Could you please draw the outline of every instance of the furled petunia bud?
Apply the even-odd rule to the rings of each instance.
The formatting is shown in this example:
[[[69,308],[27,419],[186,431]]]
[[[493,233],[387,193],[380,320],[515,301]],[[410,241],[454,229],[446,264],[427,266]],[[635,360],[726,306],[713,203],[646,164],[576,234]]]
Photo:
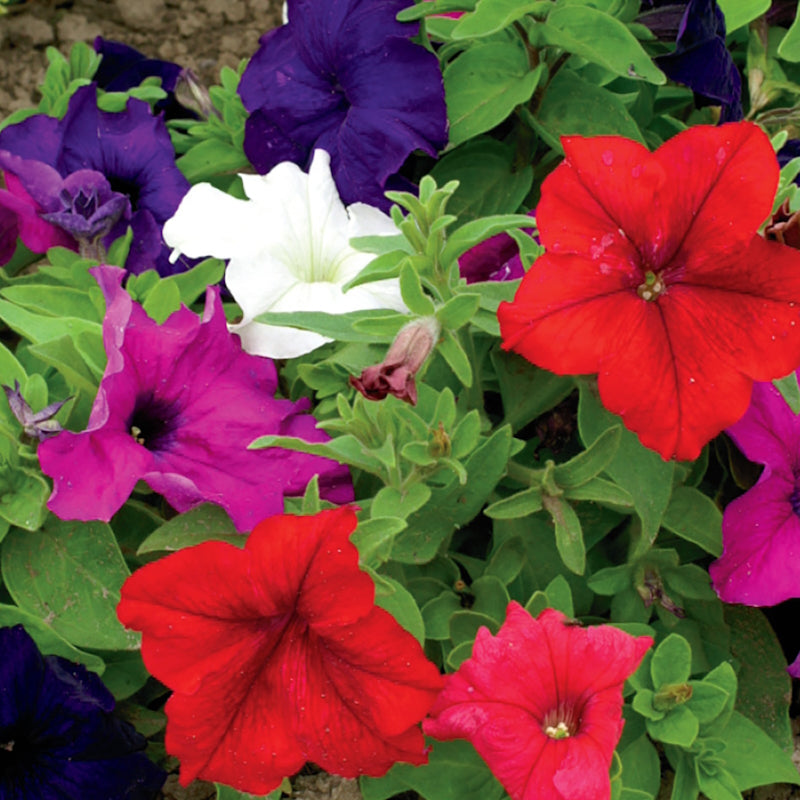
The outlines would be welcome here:
[[[406,325],[400,330],[382,362],[364,369],[359,378],[350,377],[350,384],[369,400],[380,400],[391,394],[400,399],[415,405],[417,401],[415,375],[428,357],[436,343],[439,335],[439,325],[435,317],[430,316],[417,319]]]

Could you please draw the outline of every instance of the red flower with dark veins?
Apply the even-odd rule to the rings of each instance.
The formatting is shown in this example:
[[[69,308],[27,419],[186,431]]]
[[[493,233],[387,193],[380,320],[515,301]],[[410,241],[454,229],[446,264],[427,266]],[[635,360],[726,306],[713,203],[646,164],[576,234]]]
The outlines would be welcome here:
[[[513,800],[607,800],[610,796],[609,771],[614,750],[622,732],[623,682],[634,672],[653,641],[650,637],[635,637],[609,625],[585,628],[567,624],[563,613],[547,608],[535,619],[515,601],[508,605],[506,620],[495,637],[486,627],[478,631],[471,657],[462,663],[457,672],[446,677],[445,687],[422,726],[426,734],[442,740],[464,738],[470,741]]]
[[[209,542],[180,551],[139,570],[123,585],[117,614],[124,625],[143,632],[142,655],[149,672],[174,691],[167,704],[166,750],[181,760],[181,782],[186,785],[198,776],[259,795],[268,793],[309,761],[341,777],[381,776],[398,760],[420,765],[428,760],[420,723],[443,685],[438,669],[427,660],[419,643],[387,612],[374,605],[374,581],[358,568],[358,552],[348,539],[357,524],[353,508],[343,507],[308,516],[275,515],[257,525],[242,549],[224,542]]]
[[[504,348],[517,352],[533,363],[559,374],[597,374],[601,401],[649,446],[667,459],[694,459],[710,439],[745,414],[754,381],[767,381],[786,375],[800,364],[800,253],[777,242],[767,241],[756,232],[769,215],[780,174],[769,138],[753,123],[733,123],[717,127],[699,126],[681,132],[652,153],[638,143],[618,137],[564,138],[565,161],[545,180],[537,210],[540,239],[546,250],[525,276],[512,303],[502,303],[498,311]]]

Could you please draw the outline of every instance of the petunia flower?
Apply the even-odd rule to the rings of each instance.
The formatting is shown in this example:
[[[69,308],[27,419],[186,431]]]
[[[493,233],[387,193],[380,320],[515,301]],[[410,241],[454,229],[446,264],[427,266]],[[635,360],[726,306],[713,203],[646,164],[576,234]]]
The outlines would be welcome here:
[[[351,248],[350,237],[398,234],[392,219],[375,208],[358,202],[345,208],[337,193],[330,171],[328,152],[316,151],[307,175],[290,161],[277,165],[267,176],[241,175],[248,201],[236,199],[205,183],[193,186],[163,230],[166,243],[191,257],[209,256],[231,259],[226,272],[226,285],[243,311],[243,319],[231,328],[240,336],[246,352],[276,358],[290,358],[307,353],[332,340],[317,333],[255,322],[255,317],[265,312],[319,311],[336,313],[375,308],[390,308],[406,312],[397,279],[375,281],[343,292],[342,287],[359,273],[375,256]]]
[[[725,17],[716,0],[644,0],[653,10],[647,10],[637,19],[660,38],[675,41],[675,51],[655,57],[655,63],[671,80],[688,86],[694,93],[699,106],[721,105],[720,122],[741,120],[743,116],[741,100],[742,83],[740,74],[726,45]]]
[[[0,796],[5,800],[54,800],[58,798],[78,798],[85,800],[153,800],[164,782],[167,775],[144,755],[145,739],[128,723],[113,716],[114,698],[98,677],[81,666],[58,656],[42,656],[31,638],[21,625],[0,629]]]
[[[459,257],[459,273],[469,283],[488,281],[509,281],[521,278],[525,272],[519,251],[519,247],[515,240],[508,233],[499,233],[472,247]],[[530,236],[534,229],[521,229]],[[528,214],[535,217],[535,210],[531,210]]]
[[[138,570],[122,587],[118,615],[125,626],[143,631],[142,656],[152,674],[174,691],[167,705],[166,749],[181,760],[181,782],[185,785],[197,777],[221,782],[247,792],[265,795],[310,760],[327,771],[346,777],[383,775],[396,761],[424,764],[428,757],[419,724],[443,684],[437,668],[426,659],[419,643],[387,612],[374,605],[374,583],[358,566],[358,552],[348,539],[357,524],[353,509],[346,507],[307,516],[275,516],[256,526],[242,549],[216,541],[188,548]]]
[[[722,525],[723,555],[709,567],[714,588],[723,601],[756,606],[770,606],[800,595],[800,417],[794,414],[772,383],[757,383],[753,389],[751,404],[744,416],[726,431],[741,451],[751,461],[765,466],[755,486],[728,504],[724,511]]]
[[[534,363],[559,374],[597,374],[601,401],[649,446],[667,458],[695,459],[707,441],[743,416],[749,404],[753,381],[767,381],[786,375],[800,363],[800,252],[755,234],[770,213],[779,171],[768,137],[753,123],[733,123],[719,127],[697,126],[675,136],[651,154],[642,145],[619,137],[564,138],[566,160],[545,179],[536,218],[545,252],[524,277],[512,303],[502,303],[498,312],[504,348],[516,351]]]
[[[243,353],[237,338],[228,332],[217,287],[208,289],[203,320],[184,306],[158,326],[120,285],[125,272],[112,266],[92,269],[108,304],[102,330],[108,361],[85,432],[64,431],[39,445],[38,454],[42,470],[54,480],[54,489],[47,506],[61,519],[109,519],[126,501],[138,480],[143,480],[180,512],[207,501],[224,507],[240,531],[250,530],[258,520],[283,511],[283,496],[303,494],[309,480],[318,473],[323,496],[335,502],[348,502],[353,496],[347,469],[327,459],[281,450],[247,450],[249,443],[262,434],[294,435],[314,442],[327,439],[305,412],[309,403],[276,399],[277,377],[273,362]]]
[[[409,40],[419,31],[416,23],[400,23],[394,18],[408,3],[404,0],[345,0],[333,4],[325,0],[291,0],[288,5],[288,24],[265,34],[242,76],[238,91],[250,115],[245,127],[244,152],[259,172],[264,174],[284,160],[306,166],[315,148],[330,152],[334,179],[344,203],[363,202],[388,209],[383,189],[415,149],[435,156],[447,142],[447,119],[442,76],[436,55]]]
[[[390,394],[413,405],[417,403],[416,374],[425,362],[436,345],[440,330],[439,322],[432,316],[418,319],[406,324],[398,333],[382,362],[364,369],[358,378],[351,376],[348,382],[366,398],[372,400],[381,400]]]
[[[11,225],[16,214],[18,233],[26,245],[39,253],[54,243],[71,243],[77,250],[77,241],[69,227],[62,230],[42,216],[59,209],[49,208],[48,203],[58,204],[62,199],[62,190],[73,173],[90,170],[105,178],[113,194],[126,196],[131,210],[123,214],[104,241],[106,245],[125,232],[129,225],[133,231],[133,240],[126,267],[133,273],[155,268],[163,275],[187,269],[185,264],[171,265],[168,251],[161,240],[161,226],[175,211],[190,185],[176,166],[174,151],[163,118],[152,115],[148,103],[130,98],[124,112],[102,112],[97,107],[96,88],[93,84],[78,89],[70,99],[67,114],[60,120],[39,113],[0,131],[0,167],[5,173],[6,191],[0,191],[0,230]],[[41,218],[37,230],[31,230],[30,220],[33,214]],[[58,186],[52,179],[53,172],[66,181]],[[80,187],[70,186],[67,191],[71,199]],[[0,256],[5,248],[0,237]]]
[[[613,752],[622,732],[623,685],[654,641],[648,636],[636,637],[608,625],[586,628],[568,624],[563,613],[547,608],[535,619],[515,601],[508,605],[506,620],[495,637],[484,627],[478,631],[471,657],[462,663],[457,672],[446,677],[445,687],[422,726],[425,733],[441,740],[468,738],[513,800],[607,800],[610,796],[609,773]]]

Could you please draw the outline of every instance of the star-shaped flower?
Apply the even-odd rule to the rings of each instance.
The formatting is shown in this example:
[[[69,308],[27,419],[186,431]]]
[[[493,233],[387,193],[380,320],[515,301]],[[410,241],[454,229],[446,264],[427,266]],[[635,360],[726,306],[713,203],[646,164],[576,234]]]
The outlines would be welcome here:
[[[547,608],[535,619],[514,601],[508,605],[506,620],[495,637],[486,627],[479,629],[470,658],[463,662],[456,673],[446,677],[446,685],[423,724],[424,733],[439,739],[468,738],[513,800],[607,800],[610,796],[609,767],[622,730],[623,682],[634,672],[653,641],[650,637],[635,637],[609,625],[585,628],[568,624],[563,613]]]
[[[243,549],[221,542],[209,542],[183,550],[138,570],[122,587],[118,615],[123,624],[143,632],[142,656],[150,672],[174,691],[167,705],[166,749],[181,760],[181,782],[185,785],[196,777],[219,781],[251,793],[266,794],[310,760],[327,771],[346,777],[383,775],[396,761],[424,764],[428,757],[419,723],[433,702],[443,682],[436,667],[427,660],[419,643],[387,612],[375,606],[373,580],[358,568],[358,552],[348,539],[357,524],[353,509],[345,507],[308,516],[274,516],[254,528]]]
[[[501,304],[498,312],[504,348],[514,350],[541,367],[560,374],[597,374],[601,401],[649,446],[665,458],[694,459],[711,438],[742,417],[749,404],[753,381],[768,381],[785,375],[800,365],[800,252],[755,233],[769,215],[778,181],[778,165],[768,137],[752,123],[731,123],[720,127],[698,126],[682,132],[650,154],[642,145],[619,137],[564,138],[565,161],[544,180],[537,216],[541,241],[546,250],[523,279],[513,302]]]

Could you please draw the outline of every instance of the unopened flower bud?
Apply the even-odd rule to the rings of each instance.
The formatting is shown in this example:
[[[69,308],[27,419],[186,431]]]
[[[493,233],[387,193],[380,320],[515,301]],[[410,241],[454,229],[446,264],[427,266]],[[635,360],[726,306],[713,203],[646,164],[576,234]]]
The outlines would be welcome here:
[[[415,405],[417,401],[417,392],[415,382],[415,375],[427,359],[436,344],[440,329],[437,320],[432,316],[417,319],[406,325],[400,330],[382,362],[364,369],[358,378],[350,376],[350,384],[369,400],[380,400],[391,394],[400,399]]]
[[[40,411],[34,413],[21,394],[19,382],[15,380],[13,390],[10,386],[2,385],[11,410],[15,417],[22,426],[25,436],[43,441],[47,438],[54,436],[62,430],[62,426],[54,417],[66,401],[62,401],[51,404]]]
[[[765,238],[770,239],[800,250],[800,211],[791,212],[789,202],[787,198],[767,224],[765,231]]]

